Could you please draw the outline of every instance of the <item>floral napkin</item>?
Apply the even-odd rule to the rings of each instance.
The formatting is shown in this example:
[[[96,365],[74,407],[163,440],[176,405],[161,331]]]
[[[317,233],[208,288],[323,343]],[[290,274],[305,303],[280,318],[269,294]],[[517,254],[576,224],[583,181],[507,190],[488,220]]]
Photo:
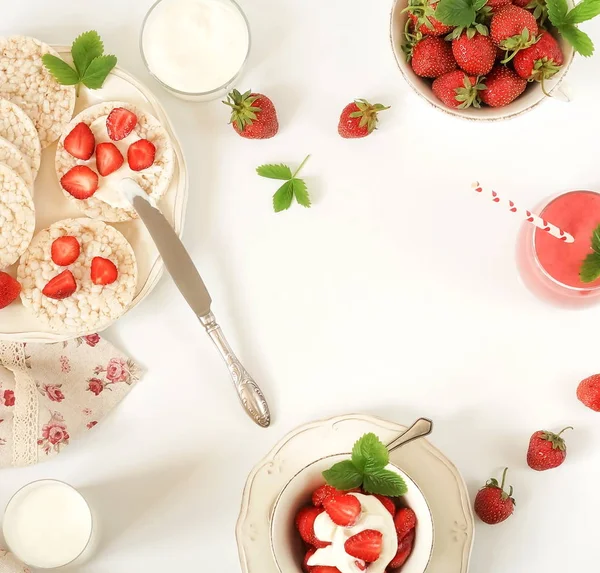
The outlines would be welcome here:
[[[0,342],[0,468],[35,464],[59,453],[74,439],[91,429],[117,404],[125,397],[139,377],[139,367],[98,335],[94,334],[54,344],[31,344]],[[4,573],[2,555],[0,549],[0,573]]]
[[[31,573],[30,569],[20,562],[10,553],[0,547],[0,573]]]

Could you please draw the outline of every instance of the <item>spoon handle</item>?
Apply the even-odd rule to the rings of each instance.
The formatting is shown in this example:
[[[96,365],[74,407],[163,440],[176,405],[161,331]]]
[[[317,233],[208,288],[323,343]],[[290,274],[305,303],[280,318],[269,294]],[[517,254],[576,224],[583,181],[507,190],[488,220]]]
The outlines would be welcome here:
[[[403,433],[387,445],[387,449],[391,452],[408,443],[416,439],[429,435],[433,429],[433,424],[431,420],[424,418],[419,418],[414,424]]]

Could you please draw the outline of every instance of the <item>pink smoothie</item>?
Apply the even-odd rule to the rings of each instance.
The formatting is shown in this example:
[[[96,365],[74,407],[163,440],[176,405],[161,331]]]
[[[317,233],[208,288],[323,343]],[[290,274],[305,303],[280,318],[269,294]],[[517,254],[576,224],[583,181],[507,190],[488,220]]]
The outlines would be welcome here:
[[[566,243],[557,239],[545,232],[537,230],[534,233],[535,252],[540,264],[547,274],[559,282],[570,287],[590,289],[600,286],[600,278],[592,283],[582,283],[579,278],[581,264],[587,255],[591,253],[591,239],[593,231],[600,223],[600,194],[588,191],[573,191],[561,195],[551,201],[540,214],[545,219],[572,235],[575,239],[575,243]]]

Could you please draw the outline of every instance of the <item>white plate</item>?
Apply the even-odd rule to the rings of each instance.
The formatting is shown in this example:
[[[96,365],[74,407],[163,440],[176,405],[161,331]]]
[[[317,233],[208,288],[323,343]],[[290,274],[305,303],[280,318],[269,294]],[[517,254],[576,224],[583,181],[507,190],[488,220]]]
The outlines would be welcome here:
[[[158,205],[178,234],[182,234],[188,191],[188,174],[182,150],[164,109],[149,89],[124,70],[116,67],[100,90],[90,90],[82,88],[75,109],[75,114],[91,105],[104,101],[118,100],[131,102],[157,117],[171,137],[176,157],[176,166],[172,184]],[[41,168],[35,184],[36,233],[60,219],[85,216],[65,198],[60,188],[54,167],[54,158],[56,147],[55,143],[43,151]],[[163,271],[163,263],[149,234],[140,220],[113,224],[128,240],[136,255],[138,267],[138,284],[136,294],[130,308],[140,303],[155,287]],[[55,342],[72,338],[74,334],[66,335],[54,332],[17,301],[0,312],[0,339],[27,342]],[[65,60],[70,60],[70,48],[62,46],[53,46]],[[14,275],[14,268],[8,271]],[[76,335],[92,334],[83,332]]]
[[[237,544],[243,573],[281,573],[275,563],[270,535],[270,527],[274,505],[280,492],[296,474],[317,459],[334,454],[350,451],[355,441],[365,433],[374,432],[387,444],[404,431],[405,426],[364,415],[349,415],[311,423],[289,433],[251,472],[243,492],[242,505],[236,528]],[[474,534],[474,521],[466,485],[459,472],[449,460],[426,440],[420,439],[391,453],[391,462],[411,477],[421,490],[431,509],[434,526],[434,547],[427,573],[467,573]]]

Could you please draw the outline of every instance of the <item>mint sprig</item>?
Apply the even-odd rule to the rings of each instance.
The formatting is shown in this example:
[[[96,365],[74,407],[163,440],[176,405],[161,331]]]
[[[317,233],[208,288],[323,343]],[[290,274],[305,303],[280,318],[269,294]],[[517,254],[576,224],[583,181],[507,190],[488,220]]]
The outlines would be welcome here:
[[[92,90],[101,88],[106,78],[115,66],[118,59],[113,55],[105,55],[103,43],[98,33],[94,30],[83,33],[74,40],[71,50],[74,68],[60,58],[51,54],[45,54],[42,58],[44,66],[61,85],[75,85],[78,95],[81,83]]]
[[[276,192],[273,197],[273,207],[275,212],[279,212],[290,208],[294,197],[296,198],[297,203],[307,208],[312,205],[305,181],[297,177],[298,174],[309,158],[309,154],[293,174],[291,170],[287,165],[281,164],[268,164],[259,166],[256,170],[261,177],[286,181]]]
[[[591,240],[591,247],[593,252],[588,255],[587,256],[582,263],[579,274],[580,280],[584,283],[590,283],[600,278],[600,225],[598,225],[593,232]]]
[[[351,460],[347,460],[340,462],[323,472],[323,476],[328,484],[337,489],[343,491],[354,489],[362,486],[364,491],[371,494],[377,494],[392,497],[398,497],[407,493],[407,487],[402,477],[386,468],[389,463],[389,451],[374,433],[368,433],[359,439],[353,447]]]
[[[594,51],[594,45],[590,37],[585,33],[578,29],[577,25],[592,19],[600,14],[600,0],[583,0],[572,9],[570,11],[566,0],[546,0],[549,20],[557,30],[560,35],[572,45],[577,52],[586,57],[593,55]]]

